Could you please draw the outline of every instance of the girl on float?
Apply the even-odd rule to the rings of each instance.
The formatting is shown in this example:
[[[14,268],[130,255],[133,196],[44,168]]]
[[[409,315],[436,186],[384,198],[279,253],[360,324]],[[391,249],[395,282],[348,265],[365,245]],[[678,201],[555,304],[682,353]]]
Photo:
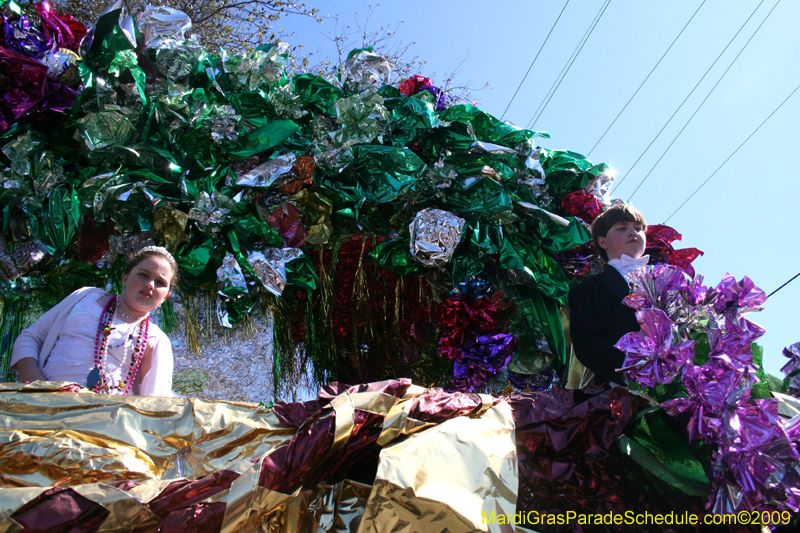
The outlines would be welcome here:
[[[594,372],[595,383],[608,382],[625,383],[624,376],[615,370],[622,367],[626,355],[614,346],[624,334],[641,330],[633,309],[622,304],[622,300],[630,293],[627,275],[635,269],[647,265],[650,257],[645,254],[647,224],[641,213],[629,204],[612,207],[596,218],[592,225],[592,240],[595,247],[607,264],[604,271],[583,281],[570,291],[569,298],[571,336],[576,356],[583,365]]]
[[[13,346],[10,368],[18,370],[22,381],[29,382],[38,380],[75,382],[96,392],[120,395],[174,396],[172,389],[173,355],[170,340],[150,319],[150,314],[168,297],[177,280],[178,268],[174,258],[165,248],[150,246],[139,250],[126,265],[122,275],[123,289],[120,295],[114,296],[101,289],[86,287],[74,292],[21,332]]]

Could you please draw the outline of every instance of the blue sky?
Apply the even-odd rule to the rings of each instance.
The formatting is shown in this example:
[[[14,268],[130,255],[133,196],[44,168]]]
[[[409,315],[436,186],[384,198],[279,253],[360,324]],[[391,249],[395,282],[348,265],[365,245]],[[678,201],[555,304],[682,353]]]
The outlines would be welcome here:
[[[715,90],[631,200],[651,223],[662,223],[800,83],[798,63],[800,3],[795,0],[647,0],[612,0],[595,29],[533,129],[551,134],[541,145],[587,154],[701,3],[698,14],[591,156],[592,161],[609,163],[622,178],[753,11],[758,9],[717,63],[612,196],[628,199],[773,7],[778,4]],[[676,247],[698,247],[706,253],[693,264],[707,283],[715,286],[727,271],[737,277],[748,276],[768,294],[800,270],[800,249],[797,245],[798,190],[794,157],[800,137],[800,90],[730,160],[668,223],[684,235]],[[474,94],[478,107],[500,118],[565,2],[561,0],[479,2],[468,0],[416,1],[375,3],[340,0],[323,2],[321,15],[329,16],[322,25],[300,18],[284,19],[285,28],[298,34],[287,41],[327,55],[334,53],[329,37],[335,32],[333,16],[339,14],[339,26],[365,20],[372,7],[367,30],[401,23],[395,37],[412,44],[410,53],[426,62],[419,72],[439,82],[460,64],[455,83],[491,86]],[[525,128],[605,0],[570,0],[561,18],[504,118]],[[778,376],[785,360],[780,350],[800,339],[797,325],[800,278],[767,301],[762,312],[749,316],[768,330],[760,342],[765,348],[765,370]]]

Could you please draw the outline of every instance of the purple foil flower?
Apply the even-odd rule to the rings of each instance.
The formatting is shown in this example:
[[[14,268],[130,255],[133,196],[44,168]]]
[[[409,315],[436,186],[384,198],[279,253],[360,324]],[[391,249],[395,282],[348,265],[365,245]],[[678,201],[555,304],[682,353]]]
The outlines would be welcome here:
[[[671,383],[682,367],[694,354],[694,340],[673,345],[675,326],[665,312],[659,309],[646,309],[637,311],[636,316],[642,331],[625,334],[614,346],[626,353],[623,369],[630,380],[636,380],[645,385],[653,387],[659,384]]]
[[[705,365],[695,365],[690,362],[685,368],[682,376],[683,382],[689,394],[689,398],[677,398],[664,402],[661,406],[671,417],[681,419],[688,418],[688,427],[690,440],[702,439],[718,441],[721,437],[721,414],[730,397],[740,384],[744,371],[725,357],[712,357]]]
[[[685,292],[688,303],[694,306],[704,305],[708,292],[708,288],[702,284],[703,280],[703,276],[696,276],[686,286]]]
[[[456,360],[454,366],[454,378],[452,384],[455,389],[462,391],[471,391],[478,387],[483,385],[498,375],[509,363],[514,353],[515,345],[515,340],[512,334],[479,335],[476,340],[468,342],[462,346],[461,351],[463,357]]]
[[[764,329],[752,322],[743,318],[737,319],[727,315],[722,328],[716,327],[709,328],[708,335],[711,356],[727,355],[739,366],[755,373],[758,369],[753,365],[752,350],[752,343],[763,335]]]
[[[789,379],[789,394],[798,395],[800,392],[800,342],[793,344],[787,348],[784,348],[783,355],[790,360],[781,368],[781,372]]]
[[[445,95],[441,89],[435,86],[431,85],[423,85],[419,88],[426,91],[430,93],[434,96],[435,104],[435,111],[442,111],[446,108]]]
[[[25,15],[20,15],[18,19],[14,21],[3,15],[4,23],[4,31],[6,43],[9,49],[13,50],[30,57],[39,58],[43,56],[45,52],[49,50],[52,44],[52,39],[49,39],[35,28],[31,24]]]
[[[716,498],[730,494],[740,494],[742,501],[714,502],[714,508],[732,506],[746,509],[769,503],[775,503],[796,511],[800,505],[796,484],[800,467],[800,457],[778,413],[778,400],[762,400],[750,398],[748,389],[740,389],[730,397],[722,417],[725,436],[712,468],[715,474],[715,482],[719,483],[721,490],[716,491]]]
[[[632,272],[629,277],[633,285],[633,292],[642,296],[637,300],[636,304],[645,307],[655,307],[666,311],[671,314],[682,301],[678,296],[681,291],[686,291],[688,286],[684,272],[677,267],[666,264],[661,264],[643,269],[638,269]]]
[[[767,297],[764,291],[755,286],[753,282],[745,276],[738,283],[733,276],[728,273],[723,278],[716,288],[711,291],[712,296],[714,299],[714,310],[718,313],[730,316],[739,316],[744,313],[762,309],[758,306],[763,304]]]

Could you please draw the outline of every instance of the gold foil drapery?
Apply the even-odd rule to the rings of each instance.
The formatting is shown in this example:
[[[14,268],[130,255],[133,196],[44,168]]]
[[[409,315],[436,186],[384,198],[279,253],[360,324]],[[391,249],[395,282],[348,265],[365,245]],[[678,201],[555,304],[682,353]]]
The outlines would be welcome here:
[[[513,514],[516,502],[517,472],[511,410],[507,404],[482,395],[451,395],[406,384],[400,391],[352,389],[336,394],[316,412],[305,415],[300,428],[255,404],[216,402],[184,398],[117,397],[94,394],[65,383],[36,383],[31,385],[1,384],[0,392],[0,532],[23,532],[49,518],[53,502],[59,498],[76,508],[75,524],[97,524],[97,531],[224,531],[323,531],[330,532],[427,531],[465,531],[488,530],[481,522],[481,509]],[[377,476],[372,484],[347,479],[310,483],[298,477],[298,488],[290,494],[271,489],[264,472],[282,457],[289,462],[303,453],[303,442],[316,442],[310,428],[320,428],[332,417],[333,423],[311,463],[316,469],[342,460],[364,437],[363,424],[371,422],[374,443],[381,445]],[[458,407],[434,422],[415,419],[413,415],[447,401]]]

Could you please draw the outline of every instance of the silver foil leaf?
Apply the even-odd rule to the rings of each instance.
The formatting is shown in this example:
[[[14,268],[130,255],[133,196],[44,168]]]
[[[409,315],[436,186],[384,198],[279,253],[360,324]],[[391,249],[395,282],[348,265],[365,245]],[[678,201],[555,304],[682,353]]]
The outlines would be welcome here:
[[[289,153],[269,160],[263,164],[249,171],[236,180],[236,185],[246,187],[268,187],[274,183],[276,179],[283,175],[290,173],[293,169],[296,157],[293,153]]]
[[[415,260],[426,267],[438,267],[447,264],[459,243],[461,238],[465,220],[450,212],[433,208],[429,208],[418,212],[410,226],[410,251]]]
[[[263,253],[255,251],[249,254],[247,260],[249,264],[265,288],[269,291],[277,296],[281,296],[287,281],[286,269],[285,265],[292,260],[304,254],[299,248],[286,248],[282,249],[274,248],[267,248]]]
[[[185,43],[185,33],[192,28],[191,18],[185,13],[179,10],[164,6],[157,6],[147,5],[144,11],[138,15],[138,26],[144,37],[146,48],[167,48]]]

